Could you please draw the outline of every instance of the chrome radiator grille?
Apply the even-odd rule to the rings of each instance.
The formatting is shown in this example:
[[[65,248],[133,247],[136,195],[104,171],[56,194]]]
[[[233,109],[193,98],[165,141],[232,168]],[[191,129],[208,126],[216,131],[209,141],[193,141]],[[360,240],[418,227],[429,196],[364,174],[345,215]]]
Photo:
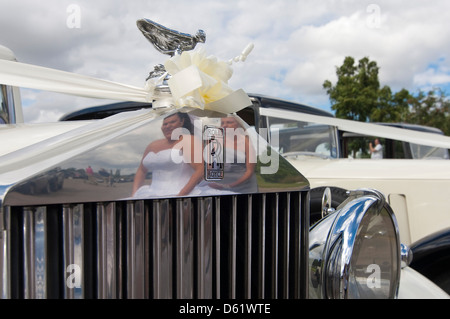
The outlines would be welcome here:
[[[308,192],[288,192],[261,194],[195,198],[167,199],[22,207],[3,207],[3,229],[1,243],[0,265],[3,275],[1,279],[2,297],[7,298],[206,298],[306,298],[308,290],[307,262],[309,218],[308,205]]]

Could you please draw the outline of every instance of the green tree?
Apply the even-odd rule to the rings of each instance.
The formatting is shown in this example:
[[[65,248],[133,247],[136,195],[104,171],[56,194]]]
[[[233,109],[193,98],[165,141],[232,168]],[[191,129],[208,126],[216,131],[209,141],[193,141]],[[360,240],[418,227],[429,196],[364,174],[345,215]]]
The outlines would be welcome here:
[[[371,61],[366,56],[358,62],[357,66],[353,57],[346,57],[342,66],[339,67],[335,70],[338,78],[336,85],[333,86],[331,82],[327,80],[322,84],[330,98],[332,105],[332,109],[336,112],[336,116],[340,118],[350,119],[365,122],[369,120],[373,109],[376,108],[379,102],[379,86],[378,73],[379,69],[375,61]]]
[[[429,126],[438,128],[442,130],[444,134],[450,136],[450,102],[444,92],[440,88],[436,88],[426,93],[420,90],[416,97],[411,97],[409,101],[410,103],[410,109],[406,117],[405,121],[409,123]]]
[[[415,97],[405,88],[393,94],[389,86],[380,87],[378,76],[379,67],[375,61],[370,61],[368,57],[361,59],[356,66],[354,57],[347,56],[341,66],[336,68],[337,82],[334,86],[329,80],[324,81],[323,86],[329,96],[336,117],[366,122],[403,122],[440,128],[445,134],[450,136],[450,103],[448,98],[441,89],[437,88],[425,93],[421,91]]]
[[[379,90],[378,103],[371,111],[369,119],[372,122],[405,122],[408,113],[409,107],[409,103],[412,97],[407,89],[403,89],[393,95],[389,86],[385,86]]]

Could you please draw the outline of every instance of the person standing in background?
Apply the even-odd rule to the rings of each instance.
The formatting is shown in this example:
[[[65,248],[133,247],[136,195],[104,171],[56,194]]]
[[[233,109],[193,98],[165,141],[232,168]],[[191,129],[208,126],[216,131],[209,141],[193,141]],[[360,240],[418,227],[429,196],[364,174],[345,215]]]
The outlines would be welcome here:
[[[374,146],[371,141],[369,144],[369,148],[371,156],[371,159],[382,159],[383,157],[383,148],[378,138],[377,137],[374,141]]]

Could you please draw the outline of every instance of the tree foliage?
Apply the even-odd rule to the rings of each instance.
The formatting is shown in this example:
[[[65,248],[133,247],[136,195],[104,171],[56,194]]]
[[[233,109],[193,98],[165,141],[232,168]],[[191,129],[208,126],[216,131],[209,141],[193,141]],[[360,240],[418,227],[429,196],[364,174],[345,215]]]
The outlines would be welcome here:
[[[438,88],[431,90],[426,94],[420,90],[416,97],[412,98],[410,101],[410,109],[406,116],[405,122],[435,127],[441,129],[445,135],[450,135],[450,102],[445,94],[440,88]]]
[[[442,90],[438,88],[425,93],[421,91],[415,96],[405,89],[393,93],[389,86],[380,87],[378,76],[379,68],[376,62],[371,60],[367,57],[360,59],[356,65],[354,57],[347,56],[340,67],[336,67],[337,82],[334,86],[329,80],[324,80],[323,87],[329,96],[331,107],[335,112],[336,117],[366,122],[403,122],[431,126],[441,129],[446,135],[450,135],[450,102]]]
[[[358,65],[355,65],[355,60],[351,57],[346,57],[342,66],[336,69],[338,80],[335,86],[327,79],[322,86],[326,89],[332,103],[332,109],[336,112],[336,116],[340,118],[351,119],[365,122],[370,119],[370,112],[377,104],[379,88],[378,73],[379,68],[375,62],[370,61],[367,57],[360,60]]]

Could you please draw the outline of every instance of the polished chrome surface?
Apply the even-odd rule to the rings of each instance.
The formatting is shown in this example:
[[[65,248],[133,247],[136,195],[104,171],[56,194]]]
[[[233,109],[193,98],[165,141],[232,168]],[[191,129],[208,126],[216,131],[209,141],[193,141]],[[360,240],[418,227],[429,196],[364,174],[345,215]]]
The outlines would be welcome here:
[[[385,236],[389,230],[385,222],[390,223],[390,229],[392,233],[387,235],[383,242],[391,247],[391,252],[381,250],[382,246],[374,246],[369,249],[375,249],[372,254],[373,258],[372,262],[367,261],[367,266],[374,262],[376,255],[388,254],[388,260],[392,265],[392,275],[388,281],[383,277],[383,284],[388,283],[390,288],[386,295],[391,298],[395,298],[398,290],[400,271],[400,247],[398,229],[395,218],[392,211],[386,203],[382,194],[376,191],[363,189],[350,192],[350,199],[340,206],[336,212],[328,216],[315,225],[310,231],[310,254],[309,262],[311,283],[310,288],[310,298],[347,298],[350,290],[355,284],[355,278],[351,278],[353,263],[357,261],[360,252],[366,253],[363,241],[377,235]],[[386,229],[374,229],[372,234],[368,229],[376,225],[373,218],[383,218],[382,224]]]
[[[109,299],[134,298],[138,299],[179,298],[183,299],[200,298],[306,298],[308,283],[307,271],[308,221],[306,214],[307,192],[287,192],[190,198],[118,201],[3,208],[11,217],[9,231],[3,231],[2,243],[12,248],[2,248],[4,252],[1,266],[2,276],[2,292],[4,298],[60,298],[75,299],[82,298]]]
[[[1,226],[0,231],[0,266],[2,270],[2,274],[0,276],[0,297],[3,299],[10,298],[10,291],[11,277],[10,266],[9,261],[11,257],[11,249],[10,245],[11,241],[10,226],[10,207],[4,207],[0,205],[0,222]]]
[[[122,238],[115,236],[117,227],[122,227],[121,220],[116,216],[120,213],[116,209],[115,203],[97,204],[97,206],[97,242],[98,252],[97,256],[98,268],[98,294],[99,298],[105,299],[120,298],[121,284],[122,284],[119,276],[120,270],[116,262],[116,261],[121,255],[121,244]],[[81,257],[82,255],[80,250],[76,255]],[[80,236],[83,234],[76,234],[75,239]],[[81,221],[82,215],[80,214],[79,220]],[[79,251],[82,247],[77,246]]]
[[[46,231],[46,212],[45,208],[40,207],[35,209],[25,209],[23,223],[24,261],[25,273],[24,280],[24,298],[29,299],[39,299],[46,298]]]
[[[72,299],[80,299],[84,297],[84,292],[80,284],[83,280],[84,272],[83,251],[84,237],[84,218],[83,205],[64,205],[62,209],[62,215],[64,228],[62,229],[64,270],[66,275],[68,275],[64,291],[65,298]],[[99,247],[99,257],[101,254],[101,247]],[[75,276],[81,276],[78,278]]]
[[[212,284],[213,276],[213,267],[212,262],[213,250],[212,234],[213,218],[212,205],[213,203],[212,198],[201,198],[198,202],[199,207],[197,223],[199,240],[198,241],[198,266],[197,270],[198,278],[198,297],[204,299],[208,299],[212,298],[213,288]],[[230,282],[234,282],[233,277]]]
[[[172,56],[176,54],[180,54],[184,51],[193,50],[198,43],[204,43],[206,40],[206,33],[202,30],[198,30],[196,34],[192,35],[176,31],[163,26],[149,19],[138,19],[137,24],[138,28],[143,34],[153,45],[159,52]]]
[[[385,206],[386,202],[386,199],[383,193],[375,189],[364,188],[360,188],[358,189],[346,191],[348,196],[347,198],[344,202],[339,205],[338,209],[342,208],[343,207],[348,203],[363,196],[373,196],[376,200],[377,198],[376,204],[379,209],[384,206]]]
[[[165,117],[177,111],[158,109],[130,115],[122,113],[43,142],[24,153],[55,149],[54,145],[64,144],[68,140],[76,145],[84,144],[80,150],[59,155],[56,164],[36,163],[22,170],[23,176],[13,185],[7,184],[0,173],[1,252],[2,296],[6,298],[240,298],[307,298],[308,211],[306,198],[309,184],[305,177],[276,152],[248,125],[243,125],[259,156],[255,172],[254,189],[231,195],[213,190],[202,191],[187,197],[146,195],[132,197],[133,180],[147,144],[162,137],[161,126]],[[204,125],[219,125],[222,114],[201,112],[195,109],[185,108],[200,133],[200,147]],[[270,174],[264,173],[264,168],[271,168],[272,159],[279,170]],[[91,165],[95,174],[88,176],[86,169]],[[84,146],[85,138],[89,138],[91,147]],[[151,183],[151,173],[146,182]]]
[[[176,248],[177,246],[176,259],[177,268],[176,275],[177,290],[176,297],[179,299],[192,299],[194,296],[194,292],[192,288],[194,284],[194,238],[195,234],[194,227],[194,220],[193,211],[194,207],[192,201],[188,199],[178,199],[176,202],[176,226],[177,224],[176,232]]]
[[[29,168],[34,172],[13,185],[2,185],[2,174],[0,174],[0,191],[3,190],[3,205],[14,205],[27,206],[66,203],[78,203],[87,201],[102,202],[134,199],[132,200],[157,198],[157,194],[150,194],[137,198],[132,197],[133,180],[142,159],[142,155],[148,144],[162,137],[161,127],[164,117],[177,111],[157,111],[151,110],[154,116],[146,115],[140,124],[134,123],[119,135],[105,134],[109,137],[97,146],[83,152],[42,171],[34,171],[35,167]],[[255,171],[255,186],[253,191],[258,193],[273,192],[295,191],[306,189],[309,185],[307,179],[282,157],[273,150],[269,153],[267,144],[253,129],[246,125],[244,133],[249,136],[258,155],[255,160],[257,163]],[[198,131],[194,130],[195,142],[199,145],[194,145],[199,152],[195,154],[195,159],[202,159],[203,152],[202,139],[202,129],[204,125],[220,124],[221,117],[208,117],[194,109],[187,108],[182,110],[187,112]],[[191,196],[213,196],[218,195],[217,190],[212,189],[208,190],[203,189],[200,194],[191,194]],[[64,137],[59,137],[54,141],[50,140],[44,142],[39,146],[45,149],[53,144],[62,143]],[[85,171],[90,165],[94,169],[94,174],[91,179]],[[272,165],[279,168],[269,174],[264,171]],[[95,139],[94,132],[81,132],[90,138]],[[85,144],[76,132],[72,132],[76,137],[77,143]],[[96,122],[94,126],[103,132],[103,124]],[[149,175],[146,180],[146,184],[150,184],[151,180]],[[126,117],[124,113],[118,115],[119,118]],[[114,122],[111,116],[107,121]],[[228,174],[234,174],[231,170]],[[176,197],[168,195],[164,197]],[[161,113],[165,115],[156,116]]]
[[[127,277],[127,288],[128,298],[137,299],[147,298],[149,293],[149,288],[147,283],[149,279],[149,275],[148,268],[149,266],[147,253],[149,248],[146,244],[149,242],[145,240],[150,235],[147,228],[148,222],[148,211],[149,207],[145,205],[143,201],[127,202],[127,228],[126,237],[128,254],[126,255]],[[157,220],[153,234],[161,236],[153,240],[155,246],[155,259],[159,261],[164,254],[164,249],[170,248],[170,243],[166,242],[161,244],[162,239],[161,228],[165,225],[157,222],[161,220],[159,216],[161,204],[155,201],[156,211],[154,216]],[[162,265],[158,264],[158,266],[154,273],[155,287],[155,293],[157,297],[163,297],[165,292],[163,287],[161,287],[159,275],[161,275],[161,271]]]
[[[214,126],[205,126],[203,135],[204,139],[204,148],[203,148],[206,152],[204,167],[205,171],[204,175],[206,180],[222,180],[224,177],[225,149],[224,145],[224,135],[225,131],[223,128]]]
[[[329,214],[333,213],[334,212],[334,208],[332,206],[332,198],[331,189],[328,187],[326,187],[323,194],[322,198],[321,213],[321,217],[323,218]]]
[[[413,259],[413,253],[409,246],[404,244],[401,244],[401,252],[400,250],[401,256],[401,268],[405,268],[409,266],[411,263]]]

